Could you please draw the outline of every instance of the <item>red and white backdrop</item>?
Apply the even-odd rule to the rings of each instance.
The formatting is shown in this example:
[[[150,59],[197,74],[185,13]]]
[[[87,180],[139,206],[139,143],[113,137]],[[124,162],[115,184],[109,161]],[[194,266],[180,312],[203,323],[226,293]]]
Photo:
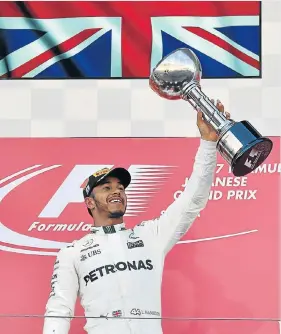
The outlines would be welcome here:
[[[186,181],[191,174],[194,158],[199,142],[199,138],[87,139],[22,139],[0,139],[2,163],[0,167],[0,243],[1,257],[0,314],[43,315],[50,288],[50,281],[56,252],[66,244],[86,234],[91,222],[83,202],[81,186],[86,177],[102,166],[126,166],[132,174],[133,180],[128,190],[129,204],[125,221],[130,228],[141,220],[156,217],[183,191]],[[268,160],[253,173],[245,177],[234,177],[225,161],[219,156],[214,182],[207,207],[200,215],[190,230],[168,255],[165,266],[163,285],[163,317],[216,318],[278,318],[279,277],[278,273],[279,255],[278,248],[279,238],[278,234],[280,173],[280,137],[274,137],[274,150]],[[279,333],[278,322],[255,321],[175,321],[163,321],[164,333],[275,334]],[[1,333],[40,334],[42,329],[43,318],[0,318]],[[83,333],[84,318],[72,321],[71,334]],[[84,315],[78,301],[75,315]]]

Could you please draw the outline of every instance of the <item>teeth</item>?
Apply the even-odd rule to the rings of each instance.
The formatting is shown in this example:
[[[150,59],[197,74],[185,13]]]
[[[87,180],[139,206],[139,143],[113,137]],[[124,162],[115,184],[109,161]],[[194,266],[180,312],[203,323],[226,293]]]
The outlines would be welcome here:
[[[112,202],[116,203],[115,202],[121,203],[121,201],[117,199],[109,201]]]

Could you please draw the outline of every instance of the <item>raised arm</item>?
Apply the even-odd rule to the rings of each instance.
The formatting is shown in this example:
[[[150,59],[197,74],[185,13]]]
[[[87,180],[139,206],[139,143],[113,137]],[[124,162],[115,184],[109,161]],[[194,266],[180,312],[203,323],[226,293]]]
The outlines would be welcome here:
[[[46,306],[45,319],[44,323],[43,334],[68,334],[70,327],[70,323],[71,319],[69,317],[73,316],[76,301],[79,289],[79,283],[74,264],[74,246],[60,250],[58,255],[55,264],[51,281],[51,293]],[[48,316],[52,316],[49,319]],[[67,316],[68,318],[62,318]]]
[[[192,174],[183,192],[166,210],[161,217],[149,223],[153,226],[154,234],[156,234],[158,243],[166,254],[188,230],[200,212],[200,211],[204,209],[208,201],[210,191],[216,166],[216,143],[209,141],[205,141],[201,139],[200,145],[196,155]]]
[[[197,217],[201,210],[205,208],[209,198],[209,195],[213,180],[217,161],[217,155],[216,146],[218,138],[217,134],[209,124],[204,121],[202,113],[198,111],[197,123],[201,136],[200,145],[196,155],[192,174],[184,191],[167,209],[162,216],[157,219],[147,222],[147,224],[148,228],[152,228],[152,233],[157,237],[157,243],[162,249],[165,255],[188,230]],[[224,107],[218,100],[217,107],[221,112],[224,112]],[[226,117],[230,119],[230,114],[226,112]]]

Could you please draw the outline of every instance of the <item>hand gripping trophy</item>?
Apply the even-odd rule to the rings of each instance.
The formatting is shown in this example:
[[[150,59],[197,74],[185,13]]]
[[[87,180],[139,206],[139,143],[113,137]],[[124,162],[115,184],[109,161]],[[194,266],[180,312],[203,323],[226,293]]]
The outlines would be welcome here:
[[[214,129],[218,135],[217,150],[231,167],[232,173],[236,176],[244,176],[255,170],[258,166],[262,164],[271,152],[273,145],[272,141],[268,138],[264,137],[247,121],[236,122],[230,119],[229,120],[220,112],[206,95],[201,90],[200,83],[202,72],[202,68],[199,60],[192,50],[185,48],[181,48],[172,52],[161,60],[153,70],[150,76],[149,84],[153,91],[162,97],[171,100],[175,100],[182,99],[189,102],[195,109],[201,109],[204,118]]]

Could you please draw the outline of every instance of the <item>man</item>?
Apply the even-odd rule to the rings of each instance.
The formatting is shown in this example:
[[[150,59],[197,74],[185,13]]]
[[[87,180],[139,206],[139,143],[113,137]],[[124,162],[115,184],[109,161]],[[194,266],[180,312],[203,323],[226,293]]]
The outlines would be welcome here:
[[[87,208],[94,221],[94,226],[91,232],[71,245],[60,250],[56,260],[51,284],[52,291],[46,306],[45,320],[43,334],[68,334],[70,326],[70,319],[73,315],[76,301],[79,296],[87,318],[85,330],[90,334],[161,334],[161,285],[163,266],[166,255],[182,236],[186,233],[201,210],[205,208],[207,203],[216,165],[216,150],[217,134],[204,120],[199,110],[197,120],[197,124],[201,135],[200,146],[196,155],[193,172],[182,195],[170,205],[163,215],[157,219],[143,222],[132,229],[126,229],[123,219],[127,203],[125,191],[131,180],[129,172],[121,167],[110,170],[105,169],[89,177],[83,192]],[[218,101],[217,106],[220,111],[224,113],[224,106]],[[230,114],[226,113],[228,119]]]

